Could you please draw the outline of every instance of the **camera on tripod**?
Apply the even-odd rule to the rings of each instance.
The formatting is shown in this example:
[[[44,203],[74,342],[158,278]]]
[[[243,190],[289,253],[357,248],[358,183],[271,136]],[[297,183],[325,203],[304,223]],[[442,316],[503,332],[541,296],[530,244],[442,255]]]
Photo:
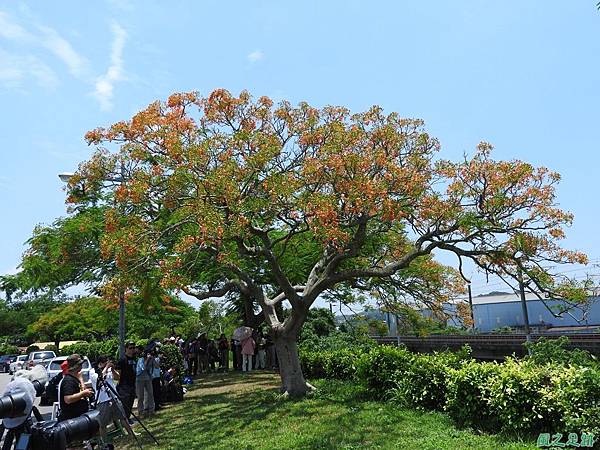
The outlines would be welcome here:
[[[64,450],[71,443],[89,439],[98,433],[100,426],[98,411],[92,410],[76,418],[59,422],[55,420],[47,421],[41,421],[41,416],[33,405],[35,398],[41,396],[45,388],[45,380],[40,371],[38,376],[33,370],[21,373],[22,377],[17,377],[7,386],[5,395],[0,398],[0,419],[3,419],[3,433],[6,428],[6,435],[5,439],[16,440],[15,450]],[[32,412],[39,421],[34,424],[31,418]]]

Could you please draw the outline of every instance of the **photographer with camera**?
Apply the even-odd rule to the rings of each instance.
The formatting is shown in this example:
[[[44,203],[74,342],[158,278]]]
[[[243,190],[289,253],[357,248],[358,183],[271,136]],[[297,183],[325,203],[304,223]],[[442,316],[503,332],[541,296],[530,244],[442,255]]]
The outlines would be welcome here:
[[[58,417],[59,421],[63,421],[81,416],[89,410],[89,403],[88,399],[94,395],[92,389],[85,387],[81,374],[81,370],[84,360],[77,354],[73,354],[67,358],[67,371],[59,385],[59,398],[60,412]]]
[[[136,367],[136,391],[138,402],[138,414],[140,418],[148,417],[154,413],[155,406],[152,381],[155,364],[154,356],[155,346],[148,347],[139,359],[138,359]]]

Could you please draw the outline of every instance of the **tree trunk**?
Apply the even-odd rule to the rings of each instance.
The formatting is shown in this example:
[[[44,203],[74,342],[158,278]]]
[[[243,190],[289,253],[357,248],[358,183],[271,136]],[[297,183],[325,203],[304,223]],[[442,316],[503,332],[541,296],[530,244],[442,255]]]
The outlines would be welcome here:
[[[315,388],[306,382],[302,372],[298,353],[298,349],[296,340],[296,336],[287,336],[282,335],[274,337],[274,342],[276,349],[282,383],[282,392],[291,397],[302,397]]]

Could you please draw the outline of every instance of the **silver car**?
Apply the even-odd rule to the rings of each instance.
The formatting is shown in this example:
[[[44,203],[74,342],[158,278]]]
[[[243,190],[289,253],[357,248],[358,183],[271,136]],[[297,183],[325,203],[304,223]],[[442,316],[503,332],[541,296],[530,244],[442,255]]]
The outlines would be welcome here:
[[[38,364],[42,364],[46,367],[49,360],[56,357],[55,351],[34,351],[29,353],[26,365],[26,368],[30,369],[32,367]]]
[[[19,355],[16,360],[10,364],[9,368],[9,372],[12,376],[16,371],[23,369],[24,365],[28,359],[28,355]]]

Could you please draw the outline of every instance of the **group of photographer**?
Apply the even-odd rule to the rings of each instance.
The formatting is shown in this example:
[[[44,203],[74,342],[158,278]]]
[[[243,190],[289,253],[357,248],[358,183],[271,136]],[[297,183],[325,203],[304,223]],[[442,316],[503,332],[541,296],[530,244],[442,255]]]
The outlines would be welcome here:
[[[223,333],[216,339],[209,339],[206,333],[200,333],[196,338],[186,341],[179,337],[171,337],[169,342],[179,346],[184,358],[184,365],[188,375],[194,376],[198,374],[229,370],[231,361],[234,370],[247,371],[254,369],[277,369],[278,363],[274,344],[270,336],[258,330],[252,330],[251,334],[242,339],[228,338]]]
[[[129,420],[136,396],[137,400],[138,416],[142,418],[148,417],[161,407],[161,379],[162,375],[160,361],[159,344],[153,344],[146,348],[137,346],[132,342],[127,342],[125,346],[125,356],[115,363],[106,356],[100,356],[97,360],[95,369],[90,375],[89,383],[85,384],[81,375],[81,370],[84,361],[80,355],[70,355],[62,365],[63,376],[58,389],[58,395],[60,407],[59,420],[65,420],[79,416],[89,409],[90,400],[94,400],[101,412],[104,404],[109,402],[112,397],[109,392],[117,393],[122,403]]]

